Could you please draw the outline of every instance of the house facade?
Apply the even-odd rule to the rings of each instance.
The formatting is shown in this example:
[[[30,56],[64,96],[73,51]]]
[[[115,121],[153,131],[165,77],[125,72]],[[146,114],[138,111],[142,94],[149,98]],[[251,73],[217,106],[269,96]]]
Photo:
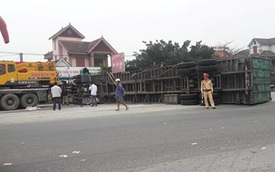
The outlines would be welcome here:
[[[83,41],[85,37],[76,29],[70,24],[67,27],[63,28],[51,37],[48,39],[52,40],[52,51],[44,55],[44,58],[48,60],[59,61],[62,59],[64,62],[64,60],[72,67],[91,67],[108,66],[108,57],[119,53],[102,37],[93,41],[89,42]]]
[[[275,38],[265,39],[267,38],[255,38],[253,39],[252,39],[248,46],[249,48],[249,56],[261,57],[265,57],[270,59],[273,65],[275,65]]]
[[[249,48],[249,53],[252,54],[261,54],[267,51],[270,51],[274,53],[275,51],[275,38],[266,39],[262,38],[256,38],[252,39],[248,46]]]

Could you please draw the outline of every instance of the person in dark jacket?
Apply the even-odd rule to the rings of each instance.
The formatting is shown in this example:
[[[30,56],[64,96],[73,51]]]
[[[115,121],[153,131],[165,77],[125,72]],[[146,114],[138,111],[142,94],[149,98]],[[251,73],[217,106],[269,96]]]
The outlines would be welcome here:
[[[62,104],[65,105],[65,104],[69,105],[69,101],[68,96],[67,86],[66,83],[63,83],[62,90]]]
[[[120,109],[120,104],[123,104],[125,106],[126,110],[126,112],[129,108],[126,104],[123,99],[125,89],[124,91],[124,89],[119,78],[116,79],[117,87],[115,93],[115,95],[117,103],[117,107],[116,111],[119,111]]]

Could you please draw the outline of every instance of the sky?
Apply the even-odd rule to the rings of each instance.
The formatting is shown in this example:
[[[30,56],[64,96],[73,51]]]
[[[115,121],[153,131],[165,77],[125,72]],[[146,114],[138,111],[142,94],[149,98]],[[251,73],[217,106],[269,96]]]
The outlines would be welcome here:
[[[10,37],[10,43],[6,44],[0,39],[0,60],[19,60],[19,55],[15,54],[6,54],[2,52],[24,53],[34,55],[24,55],[24,61],[43,61],[43,55],[52,49],[52,44],[49,38],[61,29],[70,23],[86,37],[84,41],[92,41],[102,36],[119,52],[124,52],[128,60],[133,59],[132,52],[137,52],[145,47],[142,41],[153,41],[162,39],[166,41],[172,40],[181,44],[186,40],[191,40],[193,44],[198,41],[210,46],[222,45],[231,42],[230,47],[246,48],[251,39],[256,38],[268,38],[275,37],[275,23],[273,20],[275,13],[274,7],[275,5],[275,0],[169,0],[77,0],[49,0],[45,1],[33,0],[2,0],[0,3],[0,15],[6,22]]]

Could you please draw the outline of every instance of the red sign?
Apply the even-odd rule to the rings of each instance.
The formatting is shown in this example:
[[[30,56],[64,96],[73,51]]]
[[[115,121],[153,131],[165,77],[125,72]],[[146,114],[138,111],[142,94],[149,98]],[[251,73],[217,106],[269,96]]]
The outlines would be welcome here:
[[[50,76],[46,73],[34,73],[33,72],[32,77],[47,77]]]
[[[124,53],[118,53],[120,54],[112,55],[111,59],[112,67],[112,73],[116,73],[125,72],[125,64],[124,57]]]

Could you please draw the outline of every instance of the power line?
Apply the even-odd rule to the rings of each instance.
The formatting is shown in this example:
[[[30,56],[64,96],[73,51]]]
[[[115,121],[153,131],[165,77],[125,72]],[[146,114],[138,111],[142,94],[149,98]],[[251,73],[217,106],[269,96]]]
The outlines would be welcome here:
[[[12,54],[17,55],[21,53],[15,52],[4,52],[0,51],[1,54]]]
[[[0,57],[9,57],[14,56],[16,55],[0,55]]]
[[[9,54],[18,55],[22,52],[4,52],[0,51],[0,54]],[[24,54],[24,52],[21,54],[28,55],[41,55],[42,56],[43,55],[44,57],[44,54],[36,53],[31,53],[25,52]]]

